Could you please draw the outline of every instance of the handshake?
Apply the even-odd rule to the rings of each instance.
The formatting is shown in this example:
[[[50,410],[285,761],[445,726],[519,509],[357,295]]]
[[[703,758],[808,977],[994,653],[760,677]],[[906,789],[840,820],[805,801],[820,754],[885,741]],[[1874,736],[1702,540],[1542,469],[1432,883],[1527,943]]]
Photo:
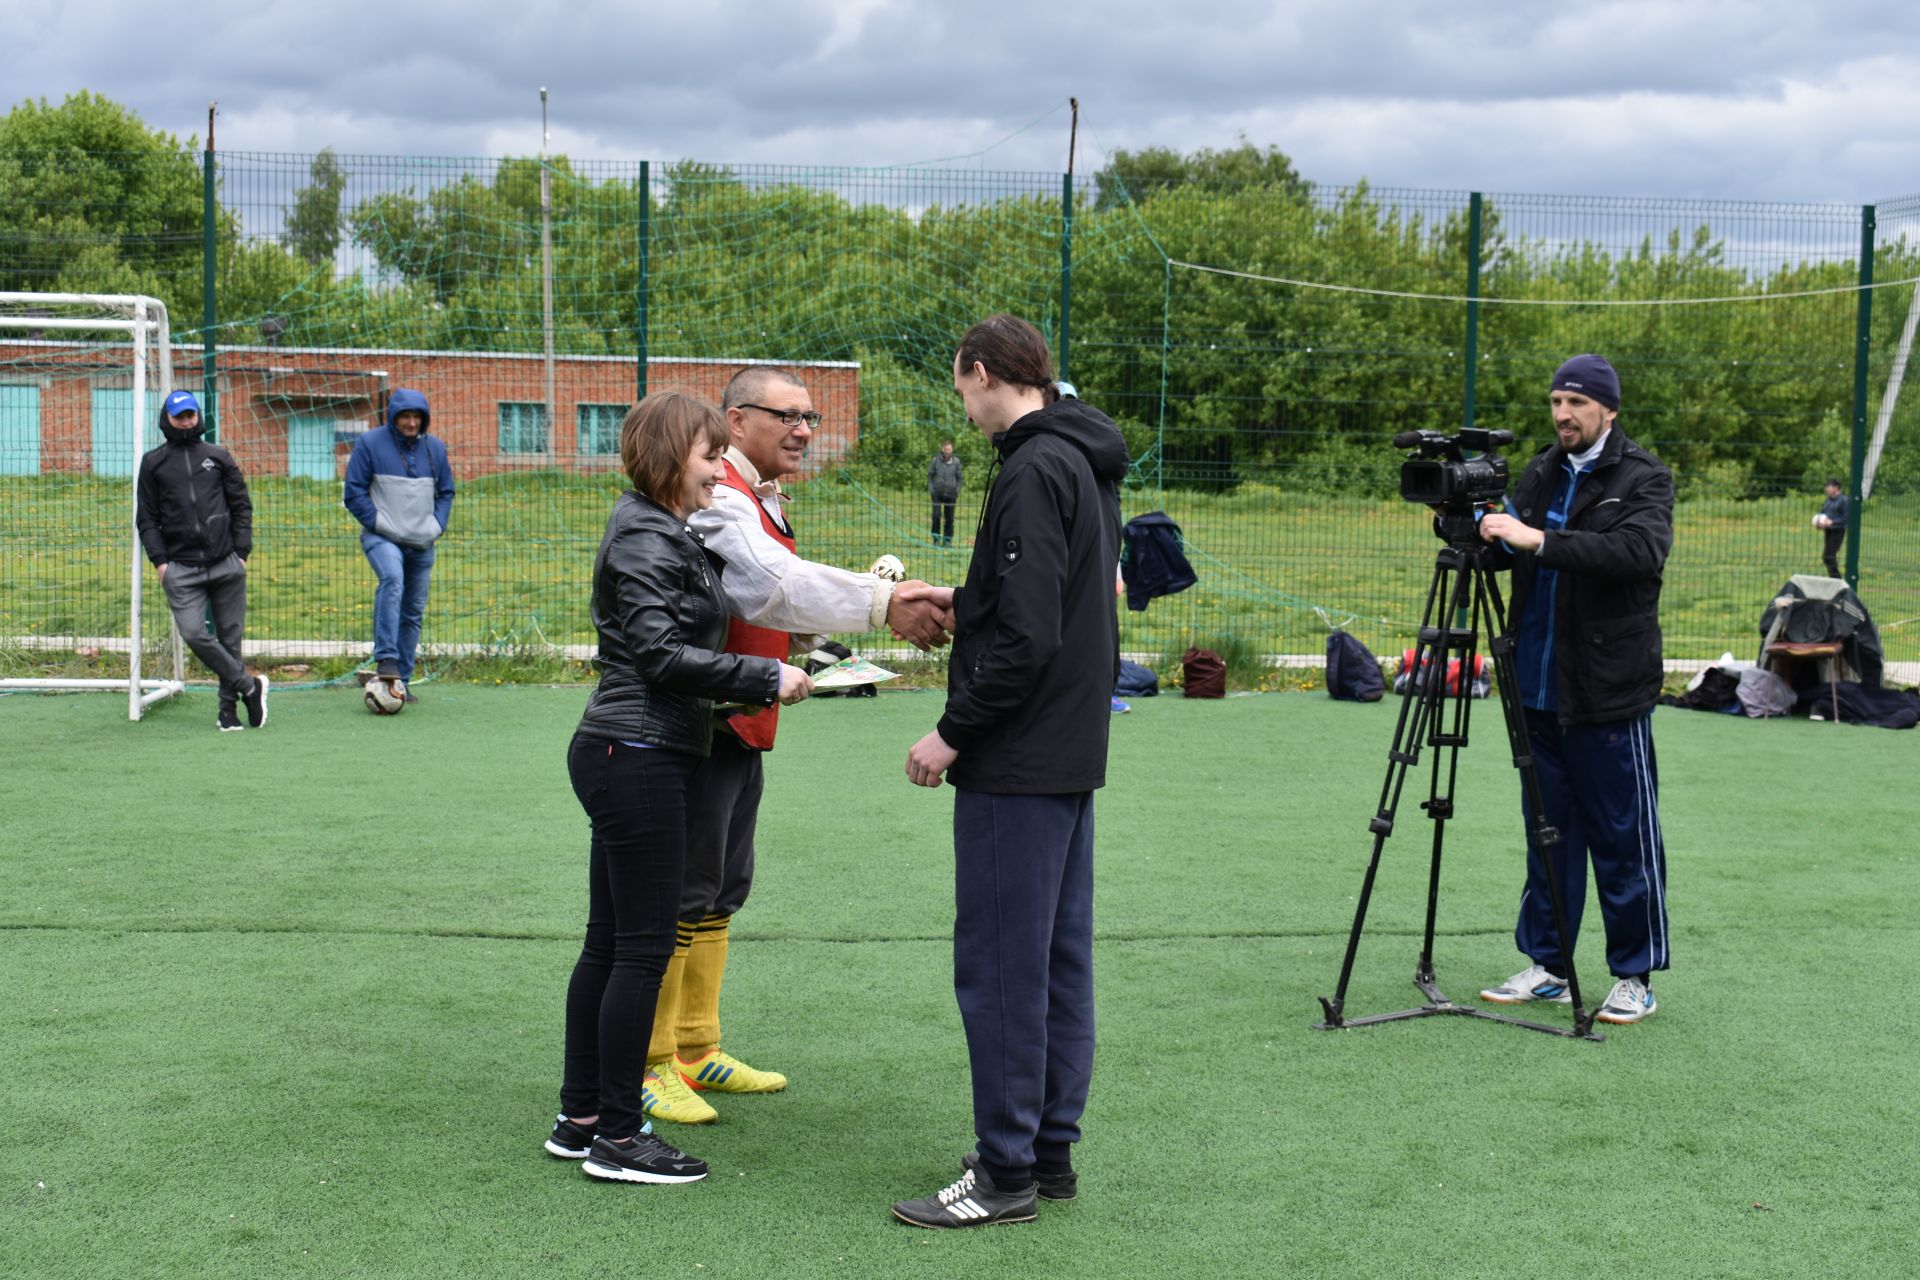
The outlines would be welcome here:
[[[955,627],[952,587],[935,587],[923,581],[906,579],[904,565],[898,557],[884,554],[875,562],[868,572],[897,584],[886,608],[886,623],[896,637],[905,640],[923,651],[949,644]]]

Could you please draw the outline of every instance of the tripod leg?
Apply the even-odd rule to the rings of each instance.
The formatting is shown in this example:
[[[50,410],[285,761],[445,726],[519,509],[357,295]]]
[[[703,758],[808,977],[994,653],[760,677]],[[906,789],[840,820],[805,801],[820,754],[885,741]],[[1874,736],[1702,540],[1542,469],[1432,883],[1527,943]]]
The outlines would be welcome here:
[[[1440,561],[1430,582],[1410,680],[1402,699],[1389,754],[1389,764],[1376,813],[1368,825],[1374,839],[1333,998],[1319,997],[1325,1017],[1323,1028],[1342,1027],[1345,999],[1386,839],[1391,835],[1407,769],[1418,761],[1421,745],[1438,710],[1428,692],[1433,686],[1418,679],[1423,658],[1431,664],[1431,650],[1444,629],[1434,625],[1438,610],[1451,598],[1448,563]]]

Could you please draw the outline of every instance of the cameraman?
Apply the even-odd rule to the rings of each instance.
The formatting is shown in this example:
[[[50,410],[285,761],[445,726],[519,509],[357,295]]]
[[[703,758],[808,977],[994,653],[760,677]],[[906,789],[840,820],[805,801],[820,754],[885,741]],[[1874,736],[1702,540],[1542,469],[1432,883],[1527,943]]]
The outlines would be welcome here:
[[[1532,810],[1523,789],[1523,814],[1528,830],[1527,877],[1514,938],[1530,966],[1481,996],[1492,1003],[1570,1002],[1564,977],[1586,897],[1586,860],[1592,860],[1615,985],[1595,1017],[1610,1023],[1634,1023],[1656,1010],[1649,977],[1669,964],[1664,861],[1650,716],[1663,676],[1658,610],[1663,566],[1672,542],[1673,481],[1668,468],[1614,426],[1620,402],[1619,378],[1606,359],[1580,354],[1556,370],[1549,393],[1556,440],[1533,457],[1516,487],[1510,514],[1488,514],[1480,523],[1481,538],[1496,545],[1495,564],[1512,568],[1511,607],[1518,683],[1548,825],[1562,833],[1555,864],[1572,938],[1557,937],[1541,852],[1532,839]]]

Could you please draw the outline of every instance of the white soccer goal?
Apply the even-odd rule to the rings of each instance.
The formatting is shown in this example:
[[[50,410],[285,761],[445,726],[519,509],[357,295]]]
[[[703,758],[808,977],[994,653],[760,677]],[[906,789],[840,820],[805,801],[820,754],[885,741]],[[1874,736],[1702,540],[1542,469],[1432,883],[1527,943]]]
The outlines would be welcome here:
[[[137,530],[137,473],[161,401],[172,389],[172,352],[167,311],[159,300],[144,296],[0,292],[0,474],[11,519],[32,519],[12,512],[70,511],[74,530],[103,520],[96,488],[60,507],[55,494],[81,478],[117,495],[119,477],[126,477],[125,517],[129,551],[124,635],[118,635],[117,609],[95,628],[81,626],[97,616],[81,607],[47,609],[44,602],[64,594],[108,601],[118,596],[110,580],[94,581],[86,571],[64,579],[44,569],[75,553],[63,530],[10,529],[18,560],[9,554],[3,591],[13,597],[0,616],[58,615],[74,630],[47,634],[29,626],[26,634],[0,636],[0,645],[31,651],[127,650],[130,674],[124,679],[0,677],[0,689],[126,690],[131,720],[139,721],[146,706],[183,691],[183,654],[170,623],[155,662],[170,672],[162,678],[143,677],[142,597],[143,553]],[[66,417],[61,409],[70,402],[80,406]]]

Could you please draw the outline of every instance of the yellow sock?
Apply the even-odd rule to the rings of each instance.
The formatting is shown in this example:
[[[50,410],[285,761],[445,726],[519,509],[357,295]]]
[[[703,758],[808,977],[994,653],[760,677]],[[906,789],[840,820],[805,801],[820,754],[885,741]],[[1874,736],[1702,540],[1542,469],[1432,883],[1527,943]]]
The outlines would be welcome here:
[[[652,1025],[647,1061],[651,1065],[667,1060],[674,1054],[676,1047],[676,1027],[680,1019],[684,985],[683,978],[687,965],[693,926],[683,922],[677,925],[676,946],[662,979]]]
[[[693,1061],[721,1042],[719,999],[728,953],[730,916],[715,915],[707,917],[693,927],[684,967],[675,1033],[679,1055],[682,1061]]]

